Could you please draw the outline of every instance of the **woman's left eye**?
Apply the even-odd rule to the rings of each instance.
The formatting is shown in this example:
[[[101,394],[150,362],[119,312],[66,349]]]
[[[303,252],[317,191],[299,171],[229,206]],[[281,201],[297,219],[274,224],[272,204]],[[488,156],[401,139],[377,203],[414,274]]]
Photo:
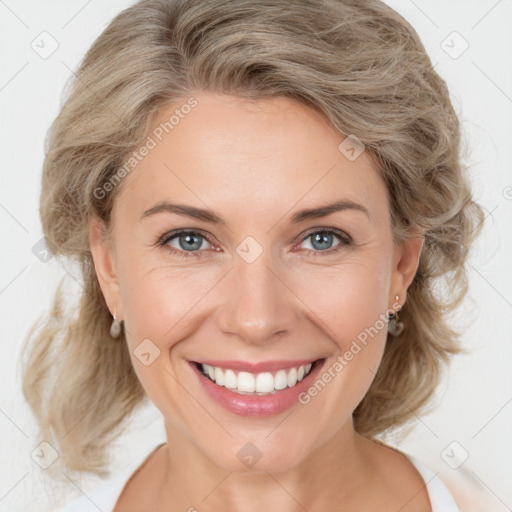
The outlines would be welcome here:
[[[204,249],[203,244],[211,243],[206,236],[196,231],[186,231],[182,230],[169,234],[165,235],[157,242],[159,246],[171,249],[171,252],[180,257],[195,257],[199,256],[200,249]],[[309,255],[315,255],[331,254],[340,250],[352,243],[351,237],[342,231],[330,229],[315,230],[302,237],[301,244],[310,239],[310,243],[311,249],[306,247],[305,252]],[[339,239],[339,243],[333,247],[334,239]]]
[[[329,229],[319,230],[311,232],[302,239],[302,243],[308,239],[312,240],[309,243],[314,250],[309,249],[306,251],[308,255],[312,254],[316,256],[317,255],[331,254],[340,250],[352,243],[351,237],[345,233],[341,231]],[[333,238],[337,238],[340,242],[332,248]]]

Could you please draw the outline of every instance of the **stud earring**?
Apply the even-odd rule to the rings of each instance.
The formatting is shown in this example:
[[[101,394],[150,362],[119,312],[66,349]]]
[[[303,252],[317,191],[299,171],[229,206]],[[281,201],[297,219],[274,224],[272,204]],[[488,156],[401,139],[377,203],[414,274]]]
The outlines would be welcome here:
[[[388,331],[391,335],[396,336],[400,335],[404,328],[403,322],[398,322],[399,312],[403,305],[400,305],[397,311],[393,311],[393,312],[388,314]],[[398,302],[400,296],[396,295],[394,299]]]
[[[120,336],[121,330],[121,324],[116,318],[116,313],[114,310],[113,321],[110,330],[110,334],[112,338],[117,338]]]

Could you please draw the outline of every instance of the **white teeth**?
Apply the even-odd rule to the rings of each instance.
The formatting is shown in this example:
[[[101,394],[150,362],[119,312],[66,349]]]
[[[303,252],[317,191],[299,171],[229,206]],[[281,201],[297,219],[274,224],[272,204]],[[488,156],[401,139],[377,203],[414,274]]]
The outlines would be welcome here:
[[[237,379],[237,377],[233,370],[229,369],[225,371],[224,380],[224,384],[226,388],[231,388],[229,389],[237,388],[238,384]]]
[[[224,386],[238,393],[245,394],[271,394],[288,387],[292,387],[308,375],[312,367],[311,362],[309,364],[291,368],[279,370],[274,375],[270,372],[264,372],[257,374],[241,371],[237,374],[231,369],[223,369],[205,364],[201,365],[204,373],[219,386]]]
[[[224,372],[219,368],[215,368],[215,378],[216,384],[220,386],[224,386]]]
[[[258,392],[270,392],[274,391],[274,379],[271,373],[265,372],[266,373],[261,373],[257,375],[256,379],[255,390]]]
[[[287,385],[287,375],[285,370],[279,370],[276,374],[275,379],[274,377],[275,381],[274,385],[276,390],[286,389]]]
[[[255,380],[253,375],[247,372],[240,372],[238,375],[238,390],[246,392],[255,392]]]
[[[288,379],[287,377],[288,383],[288,387],[293,387],[297,382],[297,369],[295,368],[291,368],[288,373]]]

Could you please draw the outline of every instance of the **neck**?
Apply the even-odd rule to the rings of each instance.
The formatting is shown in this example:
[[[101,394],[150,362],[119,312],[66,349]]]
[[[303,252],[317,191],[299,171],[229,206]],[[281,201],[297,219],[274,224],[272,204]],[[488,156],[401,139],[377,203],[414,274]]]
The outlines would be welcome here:
[[[333,502],[343,503],[346,507],[360,505],[357,499],[368,488],[370,463],[367,450],[369,441],[363,438],[354,431],[352,422],[348,421],[335,435],[310,453],[294,467],[283,471],[257,470],[257,463],[250,471],[235,471],[223,468],[209,458],[177,430],[166,424],[167,442],[165,449],[165,469],[160,487],[160,502],[173,505],[173,509],[207,512],[222,510],[236,510],[240,512],[260,512],[264,510],[279,510],[283,512],[295,512],[299,510],[330,510]]]

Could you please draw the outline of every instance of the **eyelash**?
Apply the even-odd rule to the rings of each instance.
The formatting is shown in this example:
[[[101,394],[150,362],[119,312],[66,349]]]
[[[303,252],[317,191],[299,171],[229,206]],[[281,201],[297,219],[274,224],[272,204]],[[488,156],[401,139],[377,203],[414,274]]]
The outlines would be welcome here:
[[[301,239],[299,243],[303,242],[308,238],[317,233],[324,233],[333,234],[340,239],[340,243],[332,248],[324,251],[307,249],[305,254],[308,256],[319,256],[331,255],[340,251],[348,246],[353,245],[353,240],[349,235],[339,230],[331,228],[315,228],[315,229],[306,233]],[[180,230],[167,233],[162,236],[158,239],[156,244],[161,247],[167,249],[176,256],[185,258],[192,257],[198,258],[203,250],[190,251],[178,250],[167,245],[172,240],[184,234],[192,234],[199,235],[211,244],[213,244],[209,237],[199,230],[194,230]]]

